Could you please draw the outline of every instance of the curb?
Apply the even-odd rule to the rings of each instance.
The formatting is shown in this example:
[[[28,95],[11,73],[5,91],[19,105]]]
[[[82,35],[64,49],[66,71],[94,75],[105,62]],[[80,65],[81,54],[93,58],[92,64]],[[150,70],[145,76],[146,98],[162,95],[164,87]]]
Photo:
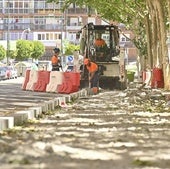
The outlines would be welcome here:
[[[66,95],[54,98],[53,100],[45,101],[38,106],[34,107],[29,107],[27,110],[19,111],[16,112],[12,115],[1,117],[0,118],[0,131],[1,131],[5,130],[10,129],[16,126],[20,126],[25,123],[29,120],[31,120],[35,119],[39,117],[41,117],[42,114],[47,112],[49,111],[53,111],[58,107],[65,107],[67,103],[71,101],[72,98],[76,99],[83,96],[87,96],[88,94],[88,93],[87,89],[83,89],[75,93],[71,93],[70,95]]]

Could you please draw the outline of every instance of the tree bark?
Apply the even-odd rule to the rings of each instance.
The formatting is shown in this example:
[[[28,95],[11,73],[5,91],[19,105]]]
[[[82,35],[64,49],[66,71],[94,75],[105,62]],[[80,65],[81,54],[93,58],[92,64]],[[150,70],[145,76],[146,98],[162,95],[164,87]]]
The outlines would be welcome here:
[[[155,4],[155,9],[157,12],[157,22],[160,32],[159,39],[160,37],[159,42],[160,45],[158,46],[159,52],[159,60],[160,64],[163,69],[164,81],[164,88],[169,89],[169,72],[170,74],[169,70],[168,55],[168,50],[166,42],[167,35],[166,28],[165,11],[164,6],[164,2],[161,0],[153,0],[155,1],[154,6]]]

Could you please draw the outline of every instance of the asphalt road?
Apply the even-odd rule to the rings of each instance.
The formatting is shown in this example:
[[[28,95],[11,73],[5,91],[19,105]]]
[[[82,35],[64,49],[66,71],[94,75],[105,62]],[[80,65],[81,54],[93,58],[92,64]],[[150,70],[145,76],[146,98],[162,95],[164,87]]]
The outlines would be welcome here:
[[[61,95],[62,94],[52,93],[42,92],[38,92],[22,90],[22,84],[24,81],[24,77],[19,77],[16,79],[12,79],[8,80],[0,81],[0,116],[3,116],[9,114],[16,112],[14,111],[24,110],[30,107],[36,106],[42,103],[42,102],[51,100]]]

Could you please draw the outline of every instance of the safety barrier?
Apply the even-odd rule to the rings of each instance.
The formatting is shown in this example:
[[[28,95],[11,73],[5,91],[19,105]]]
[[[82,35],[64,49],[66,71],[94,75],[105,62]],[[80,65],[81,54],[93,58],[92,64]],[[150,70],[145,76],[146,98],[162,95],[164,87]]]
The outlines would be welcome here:
[[[24,90],[26,90],[27,83],[29,82],[30,72],[30,70],[26,70],[25,75],[24,82],[22,83],[22,87],[20,87]]]
[[[26,74],[24,82],[22,85],[22,88],[26,90],[38,91],[43,92],[53,92],[67,94],[73,93],[79,91],[80,83],[80,73],[78,72],[68,72],[52,71],[40,70],[38,71],[34,70],[30,70],[32,71],[27,71]]]
[[[143,83],[147,84],[146,85],[146,86],[150,86],[152,74],[151,71],[143,71],[142,73],[142,77]]]
[[[163,70],[160,68],[153,68],[152,74],[151,87],[154,88],[164,88],[164,83]]]
[[[76,92],[79,90],[80,82],[80,73],[72,72],[64,72],[64,77],[63,82],[60,86],[59,84],[57,89],[58,93],[63,93],[67,94],[71,93]]]
[[[34,89],[35,84],[37,83],[38,77],[38,72],[36,70],[32,70],[30,71],[29,80],[26,86],[26,90],[30,90],[33,91]]]
[[[38,80],[35,85],[34,87],[34,91],[46,92],[46,87],[49,82],[50,72],[51,71],[47,71],[41,70],[42,71],[38,71]]]
[[[57,89],[58,85],[61,85],[63,82],[63,72],[57,71],[51,71],[50,76],[49,84],[47,84],[46,91],[47,92],[58,92]]]

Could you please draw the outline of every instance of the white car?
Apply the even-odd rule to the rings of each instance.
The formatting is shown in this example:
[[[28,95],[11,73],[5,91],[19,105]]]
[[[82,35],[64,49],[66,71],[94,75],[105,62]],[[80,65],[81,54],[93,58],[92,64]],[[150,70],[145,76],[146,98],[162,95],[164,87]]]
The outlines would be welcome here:
[[[17,78],[18,76],[17,68],[16,70],[14,67],[10,66],[8,67],[11,72],[11,78]]]

